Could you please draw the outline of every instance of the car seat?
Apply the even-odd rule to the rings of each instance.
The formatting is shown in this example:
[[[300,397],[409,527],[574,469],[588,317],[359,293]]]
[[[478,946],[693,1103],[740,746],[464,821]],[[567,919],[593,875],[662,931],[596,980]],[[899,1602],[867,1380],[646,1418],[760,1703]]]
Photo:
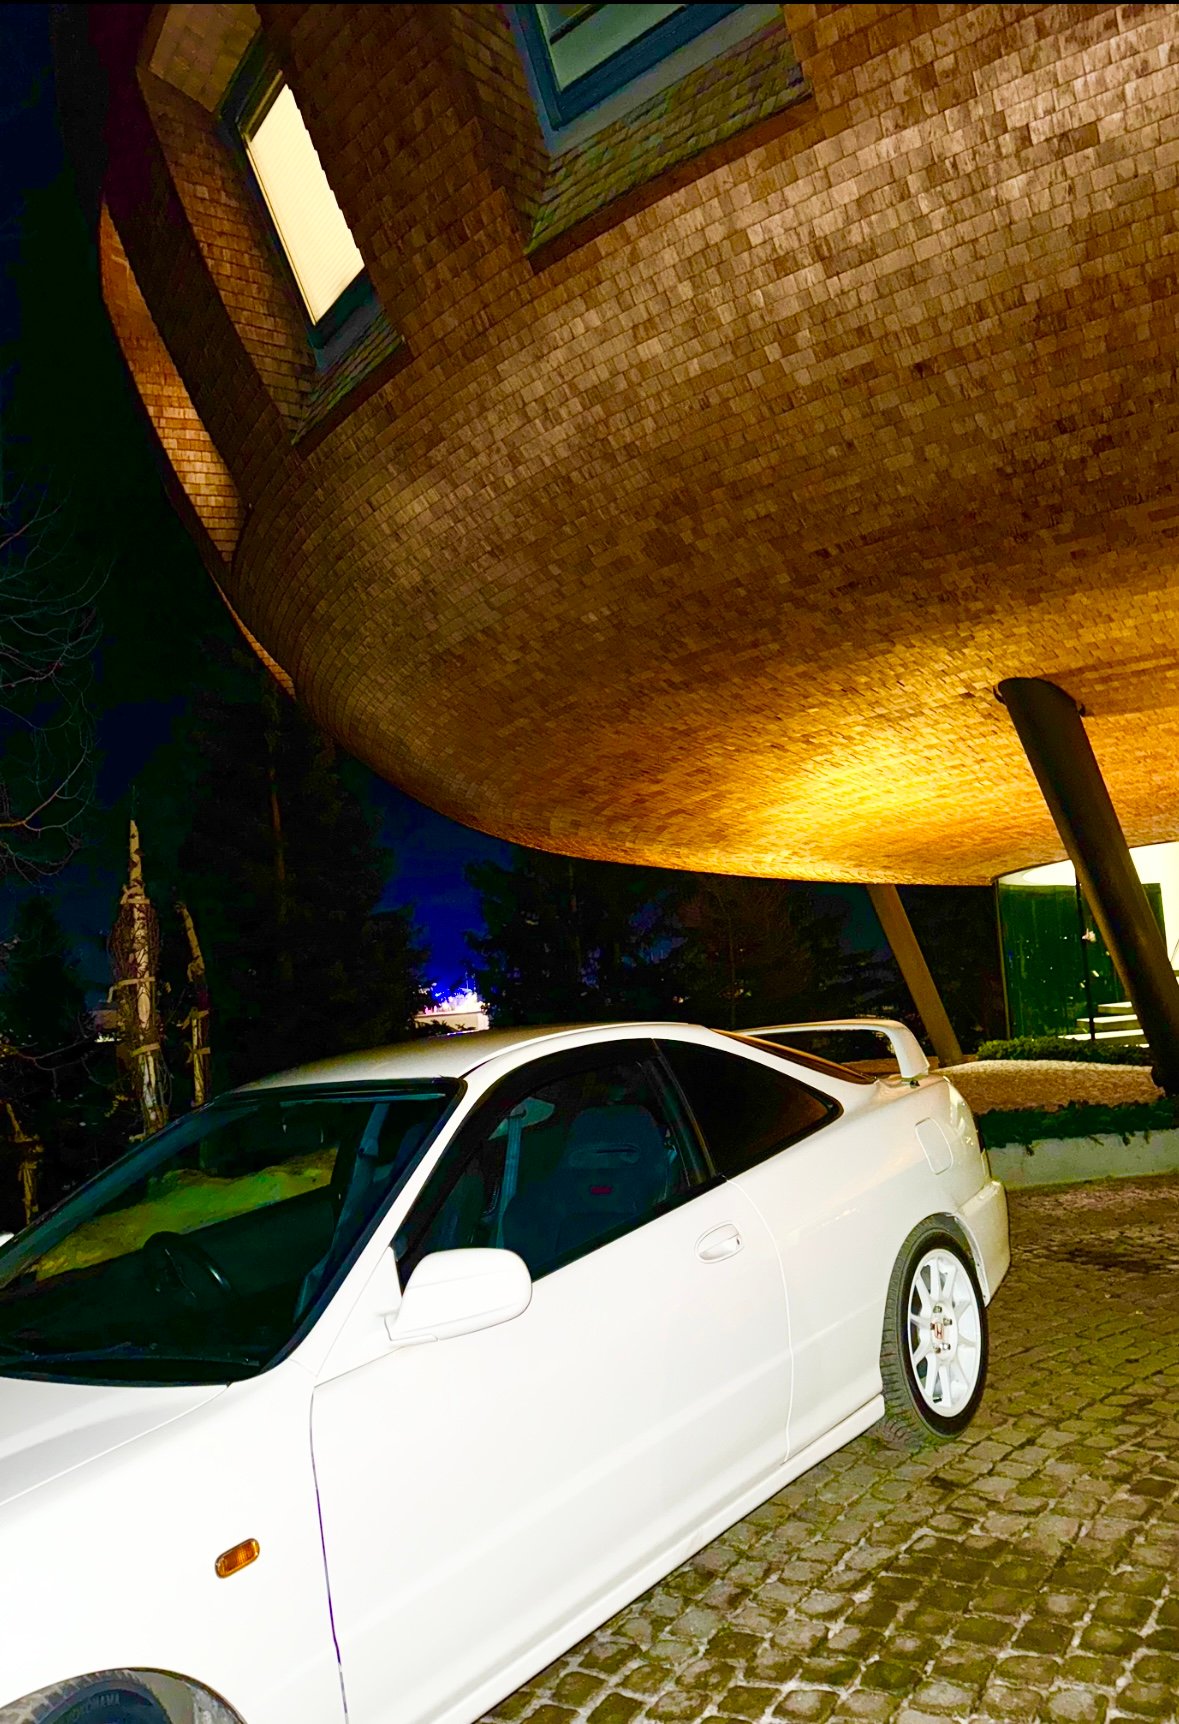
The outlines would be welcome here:
[[[623,1105],[587,1107],[575,1116],[569,1128],[563,1161],[551,1175],[520,1191],[509,1204],[504,1219],[504,1245],[520,1254],[535,1275],[559,1261],[564,1261],[595,1240],[642,1221],[667,1195],[671,1166],[663,1135],[651,1112],[641,1105]]]

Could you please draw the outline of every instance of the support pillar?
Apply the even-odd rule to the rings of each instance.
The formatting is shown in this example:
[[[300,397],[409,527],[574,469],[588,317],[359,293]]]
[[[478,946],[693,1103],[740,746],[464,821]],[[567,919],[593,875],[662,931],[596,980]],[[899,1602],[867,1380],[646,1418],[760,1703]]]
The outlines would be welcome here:
[[[871,902],[933,1047],[940,1066],[958,1065],[962,1060],[962,1052],[897,890],[894,885],[871,885],[867,888]]]
[[[1153,915],[1074,700],[1055,684],[1039,678],[1012,678],[999,683],[997,693],[1006,706],[1089,905],[1134,1008],[1153,1055],[1155,1081],[1170,1095],[1179,1094],[1179,991],[1162,934]]]

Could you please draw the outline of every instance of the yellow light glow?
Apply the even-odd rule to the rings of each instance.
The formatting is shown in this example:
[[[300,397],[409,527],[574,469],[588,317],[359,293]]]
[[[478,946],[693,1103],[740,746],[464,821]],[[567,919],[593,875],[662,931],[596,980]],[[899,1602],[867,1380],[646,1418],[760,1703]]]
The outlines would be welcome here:
[[[246,143],[247,152],[312,320],[317,322],[363,269],[363,261],[325,174],[290,88],[285,85]]]
[[[258,1539],[251,1538],[241,1542],[220,1555],[215,1562],[215,1571],[219,1578],[227,1578],[253,1562],[261,1552]]]

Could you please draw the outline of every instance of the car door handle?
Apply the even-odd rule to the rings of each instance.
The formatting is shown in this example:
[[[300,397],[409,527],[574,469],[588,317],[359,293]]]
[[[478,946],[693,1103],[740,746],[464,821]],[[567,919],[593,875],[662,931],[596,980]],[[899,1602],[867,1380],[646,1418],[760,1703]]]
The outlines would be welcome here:
[[[708,1231],[697,1241],[696,1250],[698,1257],[705,1262],[715,1262],[734,1256],[742,1247],[742,1239],[735,1225],[727,1223]]]

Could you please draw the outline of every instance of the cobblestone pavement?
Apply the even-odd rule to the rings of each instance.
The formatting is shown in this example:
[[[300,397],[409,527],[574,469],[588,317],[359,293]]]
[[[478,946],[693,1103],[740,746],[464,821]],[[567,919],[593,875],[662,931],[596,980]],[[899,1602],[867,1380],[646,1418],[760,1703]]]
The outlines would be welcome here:
[[[782,1491],[498,1707],[491,1717],[531,1724],[632,1724],[644,1720],[891,1720],[895,1724],[1028,1721],[1081,1724],[1179,1717],[1179,1177],[1012,1195],[1013,1268],[991,1308],[990,1383],[980,1412],[964,1437],[912,1459],[896,1455],[871,1431]]]

